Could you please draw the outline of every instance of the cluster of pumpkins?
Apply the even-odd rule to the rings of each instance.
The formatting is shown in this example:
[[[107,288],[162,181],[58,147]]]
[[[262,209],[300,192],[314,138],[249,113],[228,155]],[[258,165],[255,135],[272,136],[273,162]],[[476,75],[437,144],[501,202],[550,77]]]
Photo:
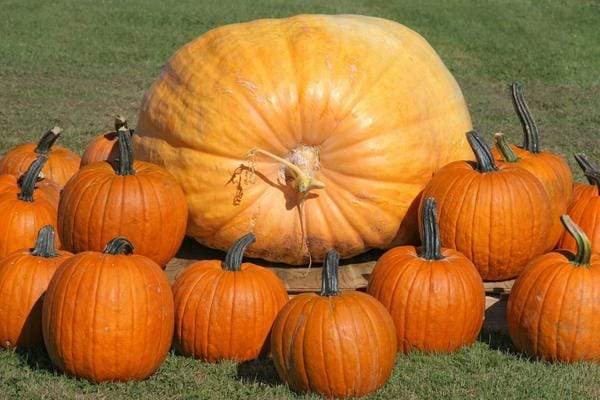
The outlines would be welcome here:
[[[493,152],[477,132],[466,133],[476,161],[456,161],[442,168],[424,189],[420,209],[421,247],[405,246],[390,249],[377,261],[366,292],[339,290],[337,279],[339,253],[330,249],[323,264],[322,292],[302,294],[290,300],[280,279],[267,268],[242,261],[246,248],[257,240],[251,232],[243,236],[229,249],[224,260],[198,261],[185,270],[171,287],[162,269],[180,247],[186,231],[187,207],[183,189],[161,166],[133,159],[132,131],[122,117],[116,118],[115,131],[95,138],[82,157],[53,144],[61,133],[58,127],[46,132],[37,144],[24,144],[9,151],[0,162],[0,290],[0,347],[9,348],[45,345],[53,364],[65,373],[99,382],[148,378],[160,365],[173,344],[181,354],[212,362],[224,359],[251,360],[270,350],[279,376],[295,391],[313,391],[333,397],[362,396],[384,385],[393,370],[396,351],[452,352],[475,341],[484,319],[484,280],[502,280],[519,276],[510,295],[507,314],[510,334],[517,348],[530,355],[553,361],[600,361],[600,256],[592,253],[600,251],[600,170],[582,154],[575,156],[590,184],[573,184],[570,169],[560,156],[539,150],[539,134],[524,100],[521,85],[512,84],[512,97],[526,134],[523,147],[510,146],[502,135],[496,135],[496,148]]]

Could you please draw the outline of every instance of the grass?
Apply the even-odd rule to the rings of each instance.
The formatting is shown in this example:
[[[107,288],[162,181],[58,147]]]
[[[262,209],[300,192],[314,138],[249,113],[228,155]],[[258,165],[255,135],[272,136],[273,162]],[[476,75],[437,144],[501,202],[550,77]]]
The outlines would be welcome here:
[[[257,0],[253,1],[113,1],[105,0],[41,1],[3,0],[0,36],[0,153],[20,142],[36,138],[46,128],[59,123],[65,130],[61,143],[80,151],[93,134],[109,129],[114,113],[123,113],[134,120],[143,95],[165,61],[180,46],[209,29],[223,24],[265,17],[280,17],[303,13],[354,13],[378,16],[402,22],[423,34],[440,54],[463,88],[476,126],[484,132],[504,131],[518,141],[520,128],[507,95],[506,85],[515,78],[525,82],[528,100],[541,129],[543,147],[568,155],[582,149],[600,161],[600,80],[600,42],[597,38],[600,21],[600,3],[596,1],[545,1],[502,0],[475,2],[467,0],[410,2],[382,0],[344,1],[340,0],[314,1]],[[600,367],[591,365],[552,365],[523,358],[511,351],[506,336],[485,334],[473,347],[450,356],[400,355],[392,380],[373,398],[450,398],[529,399],[600,398]],[[92,399],[145,398],[257,399],[296,398],[275,377],[272,365],[267,360],[240,366],[230,363],[209,365],[171,354],[159,372],[147,381],[139,383],[93,385],[54,373],[44,353],[24,354],[0,352],[0,398],[79,398]]]

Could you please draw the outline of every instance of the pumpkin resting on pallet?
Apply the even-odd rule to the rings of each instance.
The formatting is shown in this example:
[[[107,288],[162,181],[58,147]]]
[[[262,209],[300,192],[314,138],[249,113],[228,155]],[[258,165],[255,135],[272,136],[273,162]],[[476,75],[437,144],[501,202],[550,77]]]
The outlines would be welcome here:
[[[48,161],[43,170],[44,177],[52,180],[62,187],[79,168],[80,162],[80,157],[73,152],[63,147],[53,145],[60,135],[61,128],[55,127],[44,134],[38,143],[27,143],[19,145],[8,151],[4,157],[0,160],[0,174],[10,174],[19,177],[24,173],[32,162],[40,155],[47,155]]]
[[[52,226],[48,225],[40,229],[35,247],[31,249],[23,249],[0,259],[0,348],[28,348],[43,346],[42,325],[42,300],[51,279],[60,264],[72,256],[71,253],[55,250],[55,232]]]
[[[576,224],[578,224],[588,237],[591,243],[592,251],[600,253],[600,169],[586,158],[582,153],[575,156],[590,184],[588,185],[580,185],[575,188],[576,192],[574,200],[569,209],[568,214]],[[566,249],[574,252],[577,251],[577,244],[575,239],[569,233],[565,233],[562,237],[558,247],[562,249]]]
[[[339,292],[337,279],[339,255],[333,250],[328,253],[323,268],[323,280],[321,294],[307,293],[299,295],[290,300],[280,312],[273,326],[271,334],[271,349],[275,366],[281,379],[295,391],[308,392],[316,392],[328,397],[360,397],[376,390],[388,380],[394,365],[397,348],[396,335],[393,321],[385,307],[374,298],[364,293],[355,291]]]
[[[529,261],[547,250],[547,241],[541,239],[546,238],[550,231],[553,211],[549,205],[548,195],[539,180],[530,173],[522,168],[507,164],[497,166],[487,146],[476,132],[468,132],[468,137],[478,162],[459,161],[449,164],[438,172],[423,191],[423,198],[434,197],[439,205],[439,222],[442,246],[458,250],[474,263],[484,280],[495,281],[511,279],[517,276]]]
[[[378,261],[371,274],[367,292],[380,301],[389,311],[396,327],[399,349],[406,353],[415,350],[430,352],[451,352],[474,342],[481,328],[484,319],[485,299],[483,282],[475,266],[465,256],[453,249],[441,248],[438,225],[436,219],[436,207],[434,198],[427,198],[423,206],[421,227],[423,244],[420,249],[410,246],[397,247],[387,251]]]
[[[303,15],[285,19],[270,19],[221,27],[206,33],[180,50],[166,65],[162,73],[145,97],[133,141],[140,158],[166,167],[185,188],[190,210],[188,234],[207,246],[226,250],[245,232],[253,232],[258,240],[247,255],[297,265],[322,260],[329,249],[335,248],[344,259],[373,248],[381,248],[418,241],[417,217],[418,195],[434,172],[449,162],[472,157],[463,134],[472,126],[460,89],[436,53],[420,35],[395,22],[364,16]]]
[[[175,303],[175,347],[184,355],[212,362],[227,359],[242,361],[252,360],[259,356],[264,347],[274,320],[280,310],[289,299],[283,284],[275,274],[266,268],[250,263],[242,263],[243,254],[247,246],[255,241],[253,234],[246,234],[228,252],[224,262],[213,260],[199,261],[188,267],[177,279],[173,288]]]
[[[0,258],[21,249],[34,247],[39,230],[46,225],[56,226],[57,220],[57,212],[52,200],[35,188],[40,173],[47,159],[45,155],[40,155],[31,165],[20,180],[18,193],[4,185],[0,190],[0,227]]]
[[[540,180],[548,193],[550,200],[555,208],[556,216],[553,220],[553,225],[549,237],[553,242],[553,249],[564,230],[560,222],[560,216],[566,212],[571,200],[573,188],[573,177],[569,165],[563,157],[553,152],[543,151],[540,145],[539,131],[524,98],[522,83],[516,82],[511,85],[512,101],[523,128],[523,143],[522,147],[511,145],[510,147],[518,159],[518,165],[530,172]],[[495,149],[494,157],[500,161],[504,159],[500,151]]]
[[[592,255],[590,243],[584,232],[565,215],[562,219],[569,233],[577,243],[577,254],[554,252],[546,254],[532,261],[514,284],[507,305],[507,318],[510,336],[516,347],[528,355],[551,361],[573,362],[584,361],[600,362],[600,255],[596,254]]]
[[[82,157],[80,166],[83,167],[94,162],[106,161],[113,162],[119,157],[118,140],[118,132],[122,127],[127,128],[127,119],[121,116],[115,116],[114,131],[108,132],[95,137],[86,148]],[[133,130],[129,130],[129,134],[133,134]]]
[[[181,188],[167,171],[160,167],[146,162],[134,161],[129,132],[122,127],[119,133],[119,159],[114,166],[106,162],[93,163],[81,169],[66,185],[61,196],[58,212],[58,229],[63,242],[64,248],[75,253],[88,250],[101,251],[104,245],[111,237],[126,236],[134,245],[137,254],[147,256],[163,267],[176,253],[184,239],[187,217],[187,206],[184,194]]]
[[[43,305],[43,334],[48,354],[56,367],[69,375],[97,382],[139,380],[150,376],[162,363],[170,349],[173,332],[173,300],[170,285],[165,275],[156,263],[143,256],[131,255],[133,249],[131,243],[123,238],[115,238],[108,243],[103,253],[93,252],[84,252],[76,255],[64,262],[56,272],[48,288]]]

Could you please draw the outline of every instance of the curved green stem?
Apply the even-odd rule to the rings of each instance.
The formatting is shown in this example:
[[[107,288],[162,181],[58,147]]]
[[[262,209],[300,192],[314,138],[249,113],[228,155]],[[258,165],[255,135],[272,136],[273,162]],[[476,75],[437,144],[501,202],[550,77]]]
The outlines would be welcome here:
[[[422,212],[422,228],[423,232],[421,254],[421,258],[431,261],[444,259],[441,253],[441,242],[436,210],[436,202],[433,197],[429,197],[424,201]]]
[[[56,126],[45,133],[38,142],[36,147],[34,151],[38,154],[47,154],[50,150],[53,145],[59,137],[62,131],[60,127]]]
[[[104,254],[119,255],[117,254],[127,255],[132,254],[134,250],[133,244],[127,239],[123,237],[115,237],[108,242],[103,252]]]
[[[468,141],[477,160],[477,170],[484,173],[489,172],[493,172],[498,170],[493,157],[489,148],[481,137],[479,133],[473,130],[467,133],[467,137]]]
[[[506,162],[513,163],[517,162],[519,159],[512,149],[506,138],[503,133],[496,133],[494,136],[495,140],[495,144],[502,157]]]
[[[322,269],[322,286],[320,296],[335,296],[340,293],[338,281],[338,273],[339,261],[340,257],[338,251],[331,249],[327,254]]]
[[[519,82],[514,82],[511,86],[512,101],[522,126],[524,135],[523,148],[535,154],[540,153],[539,136],[539,131],[523,95],[523,85]]]
[[[55,239],[55,228],[51,225],[47,225],[42,227],[38,233],[36,244],[31,254],[35,256],[47,258],[57,257],[58,255],[56,250]]]
[[[597,165],[587,158],[587,156],[583,153],[579,153],[574,155],[575,159],[582,170],[589,183],[596,186],[600,193],[600,170]]]
[[[584,266],[589,267],[592,252],[592,248],[591,243],[589,239],[585,233],[579,226],[574,223],[568,215],[562,215],[561,220],[564,226],[568,232],[574,239],[577,245],[577,252],[574,259],[572,261],[573,264],[580,266]]]
[[[249,245],[253,244],[256,240],[254,233],[248,233],[236,241],[227,252],[224,262],[222,264],[222,268],[227,271],[237,272],[241,270],[241,266],[245,250]]]
[[[40,154],[32,163],[27,170],[19,180],[20,187],[20,191],[18,195],[18,199],[23,201],[32,202],[34,201],[33,193],[34,195],[35,185],[42,170],[47,160],[47,154]]]
[[[116,166],[115,171],[118,175],[124,176],[131,175],[135,175],[134,162],[133,148],[132,143],[131,136],[128,130],[122,127],[117,131],[118,138],[119,158],[116,162]]]

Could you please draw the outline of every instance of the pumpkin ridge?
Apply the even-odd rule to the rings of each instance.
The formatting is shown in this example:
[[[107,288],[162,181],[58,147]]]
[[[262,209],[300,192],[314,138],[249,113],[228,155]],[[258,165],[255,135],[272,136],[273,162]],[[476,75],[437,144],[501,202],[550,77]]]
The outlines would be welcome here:
[[[336,315],[343,306],[343,303],[335,305],[335,299],[329,301],[329,312],[324,315],[328,316],[331,322],[329,326],[334,327],[331,329],[331,333],[335,332],[334,339],[333,341],[336,345],[338,352],[339,358],[335,357],[338,365],[344,364],[346,360],[344,356],[346,352],[344,348],[344,341],[340,332],[339,327],[336,321]],[[348,387],[349,380],[346,375],[347,373],[346,368],[341,368],[341,375],[342,379],[343,387]],[[332,392],[336,389],[332,386],[330,386]],[[346,396],[349,394],[346,390]]]
[[[411,296],[415,283],[417,280],[419,273],[420,275],[421,270],[417,269],[414,274],[413,278],[407,288],[406,293],[405,299],[403,303],[407,305],[407,309],[410,302],[411,297],[414,298],[415,295]],[[403,317],[404,320],[403,325],[404,329],[403,336],[406,336],[407,332],[407,328],[406,327],[410,325],[407,324],[408,318],[408,312],[404,311]],[[402,346],[405,352],[411,351],[409,345],[406,340],[403,340]]]
[[[569,359],[573,359],[574,358],[573,353],[575,352],[578,343],[577,338],[579,331],[580,330],[575,330],[575,336],[573,342],[572,340],[572,345],[571,350],[569,355]],[[580,326],[579,325],[581,318],[581,307],[577,307],[577,321],[576,326]],[[584,290],[580,290],[580,297],[578,303],[579,304],[581,304],[581,300],[582,300],[584,296]]]
[[[542,327],[540,315],[544,309],[548,297],[547,295],[553,284],[560,272],[561,272],[562,268],[559,268],[552,272],[551,278],[548,278],[548,283],[547,281],[546,286],[543,290],[544,293],[542,297],[542,301],[539,308],[540,312],[536,317],[535,341],[534,339],[533,353],[537,353],[539,345],[541,331]]]
[[[555,354],[559,354],[559,341],[561,328],[560,323],[556,323],[555,340],[556,340],[555,347]],[[562,290],[557,291],[560,293],[564,293],[567,289],[573,275],[572,270],[565,269],[568,275],[566,281]],[[563,295],[560,300],[557,317],[558,321],[562,320],[561,319],[566,296]],[[561,271],[566,268],[561,267],[560,269]],[[543,313],[543,308],[542,311]]]
[[[378,329],[375,328],[372,315],[366,310],[361,302],[356,296],[352,296],[354,299],[354,303],[361,311],[364,315],[364,318],[361,319],[362,327],[368,326],[370,331],[373,335],[370,334],[366,336],[369,340],[369,344],[371,344],[371,338],[376,337],[379,339],[378,334]],[[376,361],[371,364],[375,365],[380,365],[380,355],[378,349],[375,353],[377,357],[376,356]],[[353,318],[354,325],[355,329],[355,337],[358,337],[356,326],[356,318]],[[374,376],[375,384],[379,383],[381,377]],[[361,371],[360,364],[360,356],[356,359],[359,360],[358,371]],[[360,387],[363,386],[361,380],[361,385],[357,385]],[[358,354],[357,350],[354,354]],[[368,322],[368,324],[366,323],[365,318]],[[359,378],[362,375],[358,374]],[[379,343],[379,340],[375,341]],[[394,331],[394,335],[396,334]]]
[[[293,372],[293,377],[299,381],[297,383],[304,387],[308,386],[309,390],[314,390],[311,379],[309,377],[309,373],[306,367],[304,345],[306,342],[306,337],[307,327],[311,321],[312,310],[318,303],[318,299],[310,299],[304,303],[300,303],[298,306],[300,309],[300,315],[305,316],[309,316],[297,321],[294,327],[294,330],[289,340],[289,348],[288,352],[292,354],[294,359],[297,357],[295,350],[296,339],[302,331],[302,350],[301,352],[302,368],[295,362],[293,366],[286,366],[286,370],[292,369],[294,370],[298,369],[298,371]],[[326,372],[327,367],[324,357],[323,367]],[[303,372],[301,374],[297,375],[299,372]],[[295,306],[290,312],[295,309]]]
[[[223,290],[220,290],[225,276],[224,274],[219,274],[212,285],[213,285],[211,296],[209,298],[211,299],[210,304],[208,308],[207,317],[206,332],[204,338],[205,343],[202,347],[205,354],[210,355],[211,353],[210,349],[211,335],[211,331],[210,327],[215,325],[213,321],[214,317],[213,308],[215,301],[215,297],[217,293],[223,292]]]

